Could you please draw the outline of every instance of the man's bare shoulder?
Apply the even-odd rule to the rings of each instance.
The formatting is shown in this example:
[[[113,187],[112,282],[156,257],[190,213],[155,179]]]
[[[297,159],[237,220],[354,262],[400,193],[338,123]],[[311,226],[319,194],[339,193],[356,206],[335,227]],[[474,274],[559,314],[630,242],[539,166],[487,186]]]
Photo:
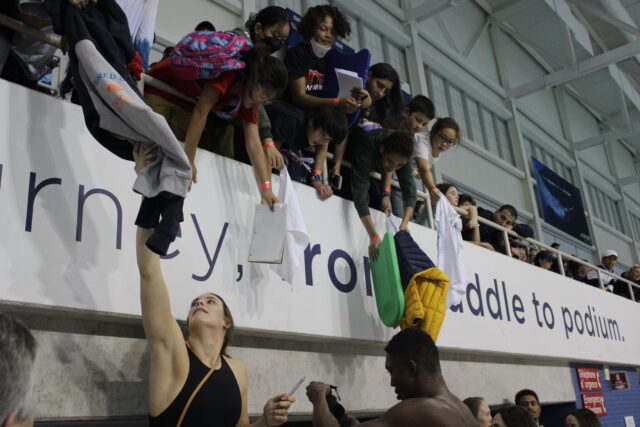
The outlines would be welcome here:
[[[372,427],[407,427],[431,425],[445,427],[449,426],[454,427],[475,427],[477,423],[466,406],[463,405],[458,399],[442,398],[435,397],[433,398],[418,398],[406,399],[390,408],[380,419],[371,422],[363,423]]]

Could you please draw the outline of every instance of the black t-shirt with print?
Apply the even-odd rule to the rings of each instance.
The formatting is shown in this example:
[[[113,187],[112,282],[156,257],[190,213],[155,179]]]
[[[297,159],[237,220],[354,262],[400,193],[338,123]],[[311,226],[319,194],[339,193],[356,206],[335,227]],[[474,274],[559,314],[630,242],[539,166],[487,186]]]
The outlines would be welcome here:
[[[323,58],[317,58],[313,53],[311,46],[309,42],[302,42],[287,51],[284,61],[289,73],[291,80],[304,76],[305,80],[306,93],[313,96],[322,97],[326,68],[326,56]],[[291,101],[290,91],[286,91],[285,100]]]

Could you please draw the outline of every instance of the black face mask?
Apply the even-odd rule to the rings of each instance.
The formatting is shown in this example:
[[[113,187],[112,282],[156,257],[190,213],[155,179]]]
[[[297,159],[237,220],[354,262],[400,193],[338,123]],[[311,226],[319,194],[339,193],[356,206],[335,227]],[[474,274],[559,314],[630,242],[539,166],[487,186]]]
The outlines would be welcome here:
[[[271,53],[273,53],[281,49],[283,42],[282,40],[274,37],[266,37],[261,41],[264,43],[270,48]]]

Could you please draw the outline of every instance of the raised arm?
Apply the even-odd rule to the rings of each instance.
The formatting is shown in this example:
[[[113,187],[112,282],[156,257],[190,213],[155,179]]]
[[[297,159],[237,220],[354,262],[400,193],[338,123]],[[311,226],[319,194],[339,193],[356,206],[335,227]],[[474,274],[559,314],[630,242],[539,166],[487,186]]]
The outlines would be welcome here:
[[[381,210],[388,215],[392,215],[391,192],[390,190],[387,195],[386,189],[391,190],[393,174],[392,172],[383,171],[381,177],[382,198],[381,205]]]
[[[245,146],[256,175],[261,185],[261,191],[263,202],[273,208],[273,203],[278,203],[278,199],[272,191],[269,183],[269,188],[262,188],[263,184],[271,181],[271,170],[267,165],[267,161],[260,140],[258,126],[254,123],[243,121],[243,126],[245,142]]]
[[[158,347],[169,348],[178,344],[183,345],[183,335],[176,321],[172,315],[168,291],[160,266],[159,256],[147,248],[145,243],[153,231],[152,229],[145,229],[138,227],[136,238],[137,261],[140,275],[140,295],[143,325],[147,340],[151,348]]]
[[[329,144],[325,144],[315,149],[314,162],[312,170],[323,172]],[[333,195],[333,191],[330,185],[325,184],[322,180],[312,180],[312,186],[316,189],[321,200],[325,200]]]
[[[400,226],[400,230],[407,230],[408,224],[413,216],[415,206],[417,198],[415,179],[413,177],[413,168],[411,164],[406,164],[396,172],[401,189],[404,209],[404,214],[402,222]]]
[[[418,170],[418,172],[425,188],[431,197],[432,201],[437,202],[440,196],[440,191],[435,187],[435,183],[430,169],[430,165],[429,161],[425,158],[420,157],[416,157],[415,160]]]
[[[185,142],[185,150],[191,166],[193,175],[192,181],[197,184],[197,169],[195,163],[195,158],[199,142],[206,124],[208,114],[220,97],[220,92],[217,88],[210,84],[206,84],[200,97],[193,110],[186,133]],[[189,183],[189,191],[193,184]]]

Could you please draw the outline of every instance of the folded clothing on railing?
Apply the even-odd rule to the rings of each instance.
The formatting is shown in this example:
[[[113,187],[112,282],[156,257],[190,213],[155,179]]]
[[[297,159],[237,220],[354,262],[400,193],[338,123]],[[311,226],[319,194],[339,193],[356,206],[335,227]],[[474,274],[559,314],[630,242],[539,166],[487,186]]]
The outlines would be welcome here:
[[[178,230],[177,223],[182,216],[182,200],[186,195],[191,176],[191,168],[185,153],[164,118],[151,110],[142,97],[130,75],[127,65],[137,54],[132,44],[126,17],[114,0],[102,0],[98,4],[79,9],[70,5],[64,0],[48,0],[47,5],[52,17],[54,28],[61,34],[67,36],[70,48],[70,69],[74,79],[74,87],[82,106],[86,124],[93,136],[104,146],[115,154],[126,159],[132,159],[133,142],[140,142],[142,151],[152,144],[157,144],[160,149],[156,158],[141,170],[132,189],[148,198],[162,197],[156,201],[161,203],[160,214],[167,223],[157,233],[163,233],[155,250],[159,253],[166,253],[167,241],[173,241]],[[140,216],[148,212],[143,203],[140,210]]]

